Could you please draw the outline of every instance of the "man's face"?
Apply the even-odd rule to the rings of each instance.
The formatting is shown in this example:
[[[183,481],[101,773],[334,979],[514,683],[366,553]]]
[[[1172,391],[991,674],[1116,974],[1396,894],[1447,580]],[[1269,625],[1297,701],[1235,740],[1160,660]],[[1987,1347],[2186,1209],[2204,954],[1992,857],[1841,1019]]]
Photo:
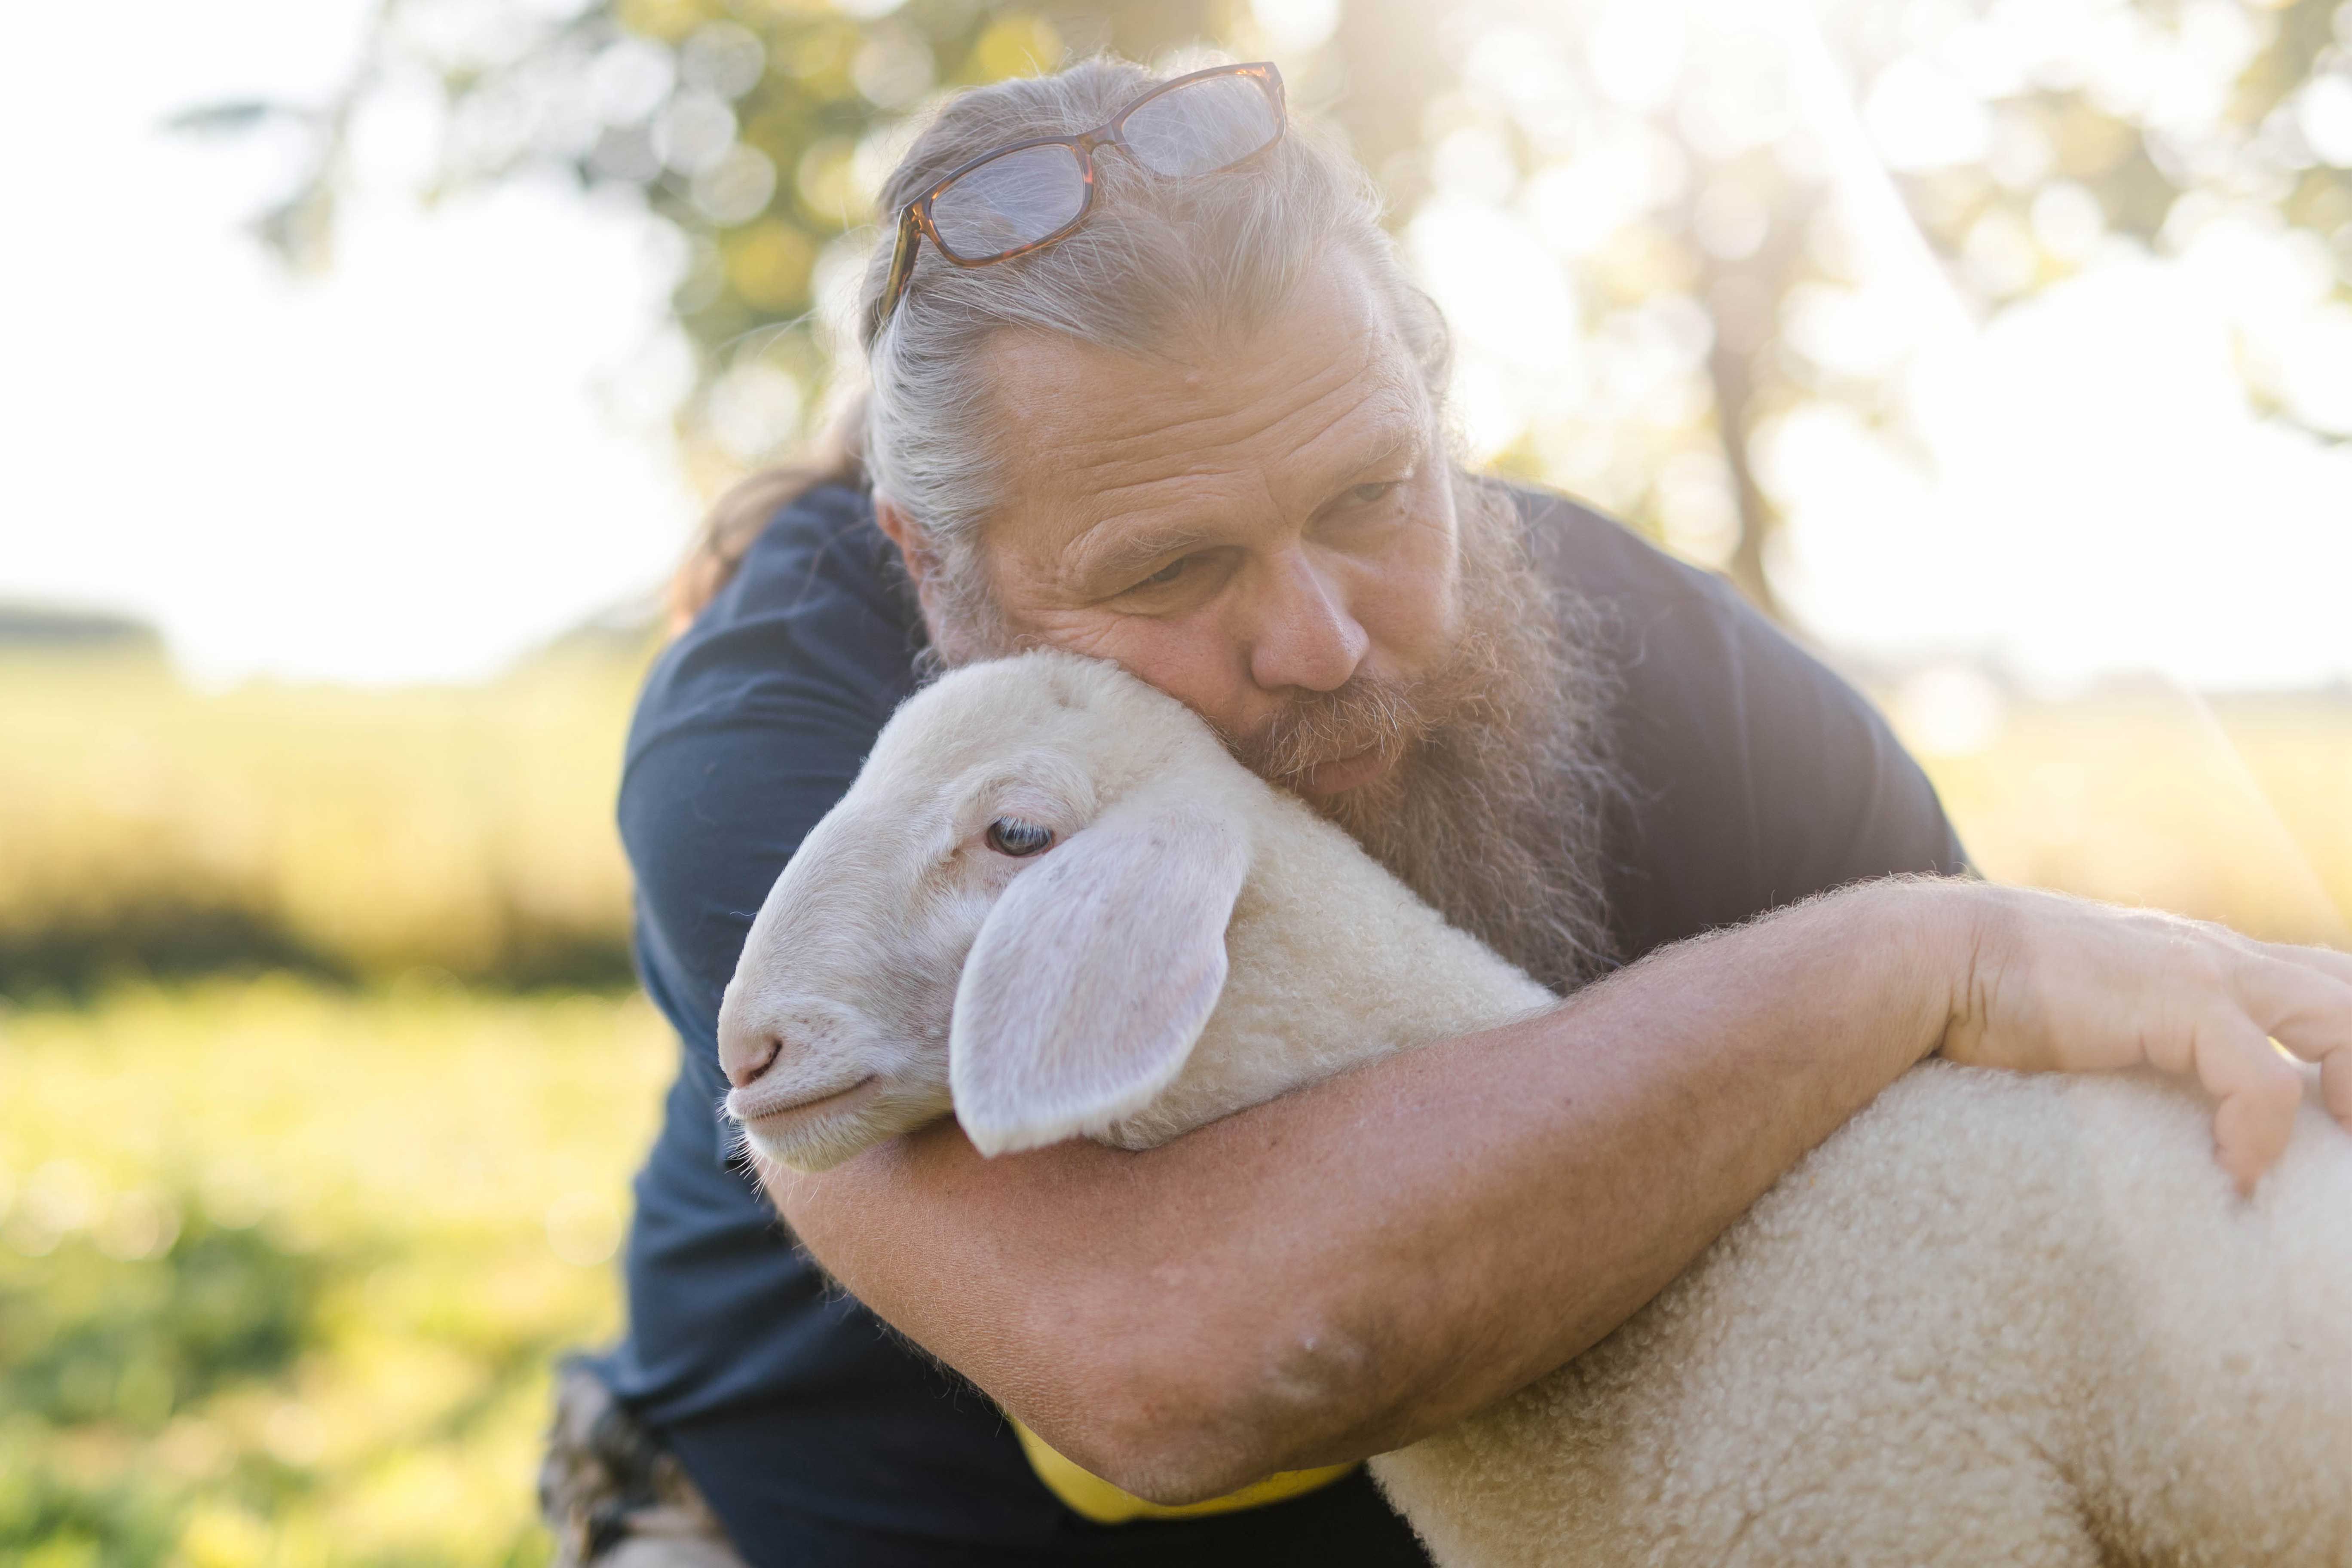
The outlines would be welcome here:
[[[1169,358],[1135,358],[1041,334],[1006,334],[992,348],[992,416],[1006,447],[1005,494],[982,541],[1006,629],[1015,637],[1116,661],[1242,742],[1265,734],[1289,706],[1360,676],[1405,683],[1441,666],[1454,641],[1457,517],[1432,409],[1409,353],[1354,267],[1339,266],[1306,282],[1276,321],[1248,336],[1179,343]],[[1396,761],[1377,749],[1320,762],[1294,784],[1308,795],[1328,796],[1374,781]]]

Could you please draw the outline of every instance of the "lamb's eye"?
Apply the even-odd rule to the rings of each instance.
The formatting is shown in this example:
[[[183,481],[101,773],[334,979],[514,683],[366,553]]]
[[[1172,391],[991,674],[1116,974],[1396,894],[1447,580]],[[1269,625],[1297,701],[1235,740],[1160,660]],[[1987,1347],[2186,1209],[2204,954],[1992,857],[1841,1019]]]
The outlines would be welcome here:
[[[1036,854],[1051,847],[1055,838],[1053,830],[1044,826],[1012,817],[1003,817],[992,822],[985,834],[986,842],[992,849],[1013,858],[1022,858]]]

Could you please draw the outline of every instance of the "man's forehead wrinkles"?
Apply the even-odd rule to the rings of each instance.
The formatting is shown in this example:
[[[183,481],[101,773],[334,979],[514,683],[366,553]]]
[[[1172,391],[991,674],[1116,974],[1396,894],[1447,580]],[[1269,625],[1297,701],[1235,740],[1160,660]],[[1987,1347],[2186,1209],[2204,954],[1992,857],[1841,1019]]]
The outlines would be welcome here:
[[[1300,521],[1323,500],[1329,484],[1426,445],[1411,406],[1381,398],[1366,420],[1350,419],[1364,405],[1339,411],[1289,447],[1278,472],[1253,460],[1223,465],[1194,459],[1179,468],[1114,480],[1098,478],[1084,489],[1087,518],[1059,549],[1066,573],[1080,574],[1115,563],[1137,562],[1180,548],[1253,531],[1268,516]],[[1071,478],[1097,471],[1071,468]]]
[[[1181,421],[1091,441],[1083,438],[1058,452],[1052,471],[1052,488],[1078,493],[1097,503],[1164,485],[1198,481],[1228,482],[1263,495],[1275,476],[1266,472],[1268,456],[1278,458],[1286,475],[1301,475],[1325,459],[1324,450],[1335,437],[1360,428],[1381,454],[1411,436],[1400,428],[1418,423],[1410,388],[1387,376],[1371,383],[1354,376],[1241,430],[1215,428],[1234,422],[1230,416]],[[1280,451],[1252,451],[1253,444],[1279,434]],[[1341,451],[1328,460],[1344,463],[1353,455]]]
[[[1358,399],[1349,395],[1360,387],[1371,390],[1390,378],[1366,374],[1372,370],[1358,358],[1355,363],[1333,363],[1281,389],[1270,403],[1264,395],[1250,396],[1237,405],[1223,400],[1201,408],[1171,407],[1151,390],[1133,395],[1134,414],[1150,421],[1138,426],[1118,416],[1130,411],[1094,404],[1096,417],[1069,431],[1063,472],[1087,473],[1130,465],[1156,466],[1172,461],[1199,463],[1206,456],[1242,447],[1297,420],[1320,415],[1326,426],[1337,422]],[[1097,420],[1115,426],[1103,432]]]

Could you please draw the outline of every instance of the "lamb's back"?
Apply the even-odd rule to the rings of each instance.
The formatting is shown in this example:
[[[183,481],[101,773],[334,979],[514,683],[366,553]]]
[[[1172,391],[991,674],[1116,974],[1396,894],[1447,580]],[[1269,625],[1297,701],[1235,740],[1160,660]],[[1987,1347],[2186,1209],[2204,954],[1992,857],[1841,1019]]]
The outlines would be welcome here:
[[[2312,1333],[2352,1307],[2342,1228],[2352,1214],[2352,1142],[2316,1118],[2254,1204],[2240,1204],[2210,1158],[2207,1107],[2171,1085],[2132,1079],[2012,1076],[1930,1063],[1903,1079],[1789,1174],[1650,1306],[1571,1365],[1442,1435],[1375,1462],[1381,1479],[1446,1563],[2099,1563],[2095,1542],[2126,1542],[2157,1561],[2352,1562],[2352,1540],[2336,1540],[2333,1558],[2291,1532],[2346,1529],[2344,1501],[2321,1496],[2341,1474],[2352,1401],[2343,1342],[2310,1354]],[[2248,1516],[2267,1520],[2276,1541],[2246,1539]],[[2276,1347],[2300,1341],[2305,1350],[2286,1365]],[[2262,1436],[2283,1425],[2292,1454]]]

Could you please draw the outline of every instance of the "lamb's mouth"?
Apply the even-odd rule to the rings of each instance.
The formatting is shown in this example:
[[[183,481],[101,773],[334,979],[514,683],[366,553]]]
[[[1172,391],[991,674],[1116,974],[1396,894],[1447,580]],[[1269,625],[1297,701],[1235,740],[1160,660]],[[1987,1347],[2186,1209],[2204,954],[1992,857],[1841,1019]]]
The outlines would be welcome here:
[[[883,1087],[879,1074],[870,1074],[847,1087],[797,1099],[761,1095],[755,1085],[749,1095],[739,1089],[729,1096],[729,1113],[759,1141],[784,1144],[845,1114],[855,1116],[878,1096]]]

